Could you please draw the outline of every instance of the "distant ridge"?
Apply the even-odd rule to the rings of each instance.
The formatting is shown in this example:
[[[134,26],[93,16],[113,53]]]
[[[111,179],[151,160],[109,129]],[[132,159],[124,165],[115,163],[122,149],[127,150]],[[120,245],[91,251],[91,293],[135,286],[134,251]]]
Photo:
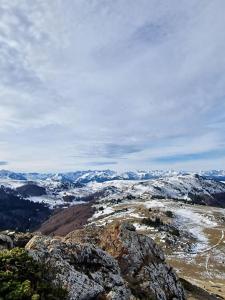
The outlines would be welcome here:
[[[207,178],[218,180],[225,180],[225,170],[213,170],[194,172],[181,171],[167,170],[150,170],[146,171],[142,170],[121,172],[118,172],[110,170],[92,170],[68,172],[52,173],[41,173],[35,172],[29,173],[15,172],[7,170],[0,170],[0,179],[23,180],[29,181],[44,180],[52,180],[66,182],[73,182],[77,183],[84,184],[95,181],[98,182],[102,182],[114,180],[143,180],[156,179],[162,177],[168,177],[176,175],[197,174]]]

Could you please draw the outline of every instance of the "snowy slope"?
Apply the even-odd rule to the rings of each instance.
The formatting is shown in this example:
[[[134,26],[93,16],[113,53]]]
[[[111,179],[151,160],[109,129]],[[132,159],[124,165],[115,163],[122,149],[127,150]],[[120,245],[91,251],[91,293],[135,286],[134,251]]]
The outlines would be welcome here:
[[[134,197],[168,198],[191,200],[192,195],[208,195],[210,196],[214,194],[225,193],[225,184],[204,178],[197,175],[180,175],[178,176],[174,176],[144,181],[129,181],[119,180],[101,183],[89,183],[87,186],[90,190],[97,191],[104,189],[108,190],[111,197],[115,197],[115,195],[122,196],[132,195]]]
[[[144,199],[148,198],[169,199],[181,199],[191,201],[199,195],[210,198],[215,197],[212,195],[225,193],[225,184],[221,182],[216,181],[192,174],[178,174],[171,172],[169,174],[165,173],[162,177],[148,180],[136,179],[146,177],[146,175],[143,171],[122,173],[119,177],[114,171],[93,171],[73,173],[61,174],[42,175],[35,173],[26,174],[27,179],[23,180],[25,175],[21,175],[16,176],[5,171],[0,171],[0,185],[6,186],[15,189],[26,184],[31,182],[46,189],[47,195],[41,198],[29,198],[33,201],[38,201],[51,204],[51,207],[66,205],[66,206],[74,204],[78,201],[89,201],[88,197],[94,194],[98,193],[97,198],[109,200],[112,199],[135,198],[140,197]],[[69,203],[64,203],[64,196],[72,196],[73,200]],[[210,202],[205,204],[212,205]]]

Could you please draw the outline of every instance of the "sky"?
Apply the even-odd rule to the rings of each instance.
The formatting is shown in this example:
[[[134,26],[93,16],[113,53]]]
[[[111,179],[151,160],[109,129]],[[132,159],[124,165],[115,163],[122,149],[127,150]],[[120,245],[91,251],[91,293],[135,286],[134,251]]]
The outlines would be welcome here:
[[[0,168],[24,171],[65,171],[83,169],[107,169],[122,170],[145,169],[203,170],[225,169],[225,0],[219,0],[53,0],[0,0]]]

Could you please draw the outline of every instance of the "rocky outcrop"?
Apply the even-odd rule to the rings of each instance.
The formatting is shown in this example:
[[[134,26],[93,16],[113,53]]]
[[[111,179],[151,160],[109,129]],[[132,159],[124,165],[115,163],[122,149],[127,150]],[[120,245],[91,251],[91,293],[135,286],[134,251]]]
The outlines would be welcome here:
[[[155,243],[151,238],[137,233],[134,226],[128,223],[118,224],[112,224],[104,228],[96,228],[88,227],[83,230],[78,230],[71,233],[65,237],[65,241],[84,243],[88,241],[102,248],[114,257],[118,262],[122,275],[135,299],[145,299],[160,300],[177,299],[181,300],[185,299],[185,296],[183,288],[177,276],[171,267],[166,264],[163,252]]]
[[[42,236],[35,236],[27,243],[26,248],[35,260],[45,264],[48,268],[48,272],[49,280],[58,285],[60,285],[68,291],[70,300],[86,300],[90,299],[113,300],[126,300],[130,299],[130,293],[126,286],[120,273],[120,269],[116,260],[104,251],[88,244],[79,244],[67,241],[68,242],[63,242],[59,239]]]
[[[83,229],[77,230],[70,233],[65,238],[44,236],[37,233],[32,238],[32,234],[26,233],[5,232],[0,234],[0,247],[4,249],[16,246],[22,247],[28,241],[25,247],[29,254],[37,261],[45,267],[46,271],[46,279],[54,285],[60,286],[68,291],[68,300],[178,300],[184,300],[185,296],[183,288],[180,282],[172,268],[166,264],[163,252],[151,238],[137,233],[134,226],[128,223],[112,223],[106,227],[88,226]]]
[[[8,236],[12,241],[12,247],[10,248],[17,247],[24,248],[25,246],[33,236],[37,234],[29,232],[19,232],[7,230],[0,232],[0,234],[2,234]]]
[[[0,251],[5,249],[9,249],[13,248],[13,242],[11,238],[9,238],[11,237],[3,233],[0,233]]]
[[[1,232],[0,233],[0,250],[5,249],[11,249],[15,247],[18,247],[23,248],[28,242],[28,241],[36,234],[27,232],[27,233],[18,232],[6,230]]]

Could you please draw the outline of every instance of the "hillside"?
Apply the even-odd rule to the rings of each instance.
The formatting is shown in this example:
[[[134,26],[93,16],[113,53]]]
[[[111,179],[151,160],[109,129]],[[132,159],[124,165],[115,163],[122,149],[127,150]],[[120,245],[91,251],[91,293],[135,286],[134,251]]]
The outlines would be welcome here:
[[[36,229],[40,224],[46,220],[50,214],[50,210],[46,205],[29,201],[18,195],[13,190],[4,187],[0,187],[0,228],[1,230],[5,229],[9,229],[23,231]]]

